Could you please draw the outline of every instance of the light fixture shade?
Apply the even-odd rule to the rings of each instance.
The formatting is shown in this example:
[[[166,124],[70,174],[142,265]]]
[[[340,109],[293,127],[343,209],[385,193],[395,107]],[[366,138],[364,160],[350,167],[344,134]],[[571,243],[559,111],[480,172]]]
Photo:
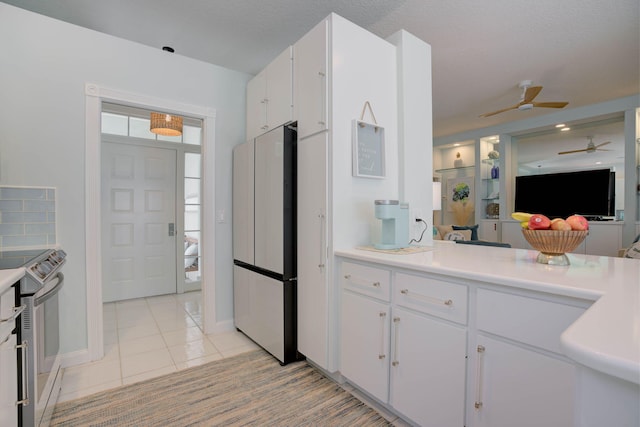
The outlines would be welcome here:
[[[182,134],[183,126],[183,121],[182,117],[163,113],[151,112],[150,119],[150,131],[153,133],[166,136],[179,136]]]
[[[442,209],[441,187],[441,182],[439,181],[434,181],[433,184],[433,209],[434,211],[438,211]]]

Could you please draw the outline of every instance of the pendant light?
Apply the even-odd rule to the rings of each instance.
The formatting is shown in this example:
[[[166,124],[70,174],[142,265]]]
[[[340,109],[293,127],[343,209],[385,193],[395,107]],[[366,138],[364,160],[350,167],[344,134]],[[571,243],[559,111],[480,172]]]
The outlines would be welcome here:
[[[150,119],[150,131],[155,134],[167,136],[180,136],[182,133],[183,125],[183,121],[182,117],[163,113],[151,112]]]

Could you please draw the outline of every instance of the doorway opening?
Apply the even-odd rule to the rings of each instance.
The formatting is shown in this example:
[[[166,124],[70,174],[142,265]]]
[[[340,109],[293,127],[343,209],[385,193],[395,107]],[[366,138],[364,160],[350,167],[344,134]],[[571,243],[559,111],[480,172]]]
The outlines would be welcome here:
[[[101,117],[101,161],[102,273],[103,303],[141,297],[200,290],[202,258],[201,253],[201,170],[202,120],[184,117],[183,134],[178,136],[164,136],[149,132],[150,110],[103,102]]]
[[[87,254],[86,270],[87,290],[87,353],[77,355],[76,363],[82,363],[101,359],[104,354],[104,337],[102,307],[102,302],[101,193],[101,147],[102,143],[101,122],[103,103],[111,103],[127,107],[147,109],[153,108],[179,115],[191,117],[201,120],[201,164],[215,165],[215,109],[186,104],[170,100],[110,89],[88,82],[85,86],[86,147],[85,145],[86,200],[85,209],[85,243]],[[201,178],[202,197],[200,201],[200,212],[202,220],[199,242],[198,255],[201,260],[210,260],[205,263],[199,262],[202,302],[202,323],[205,333],[211,333],[216,327],[215,264],[215,223],[213,215],[206,214],[215,210],[215,171],[213,167],[201,168]],[[154,144],[161,144],[167,141],[148,141]],[[180,210],[176,215],[184,215],[184,211]],[[183,186],[177,186],[183,191]]]

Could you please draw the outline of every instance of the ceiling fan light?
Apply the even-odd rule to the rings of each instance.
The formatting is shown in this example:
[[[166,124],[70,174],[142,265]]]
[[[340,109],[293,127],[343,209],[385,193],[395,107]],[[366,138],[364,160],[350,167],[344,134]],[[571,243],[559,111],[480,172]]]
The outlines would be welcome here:
[[[533,108],[533,104],[529,103],[525,104],[523,104],[518,107],[518,110],[522,111],[529,110]]]
[[[155,134],[167,136],[179,136],[182,134],[183,126],[183,117],[163,113],[151,112],[150,117],[150,131]]]

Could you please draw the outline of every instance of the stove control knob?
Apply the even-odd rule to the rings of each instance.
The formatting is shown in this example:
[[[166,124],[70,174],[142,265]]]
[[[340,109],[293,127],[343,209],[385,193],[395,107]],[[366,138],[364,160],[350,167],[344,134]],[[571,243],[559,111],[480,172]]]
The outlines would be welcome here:
[[[55,251],[50,255],[48,259],[56,264],[60,263],[62,260],[63,259],[57,251]]]
[[[43,264],[45,263],[38,263],[33,267],[33,271],[41,278],[44,278],[46,275],[50,270],[50,268],[48,268]]]

